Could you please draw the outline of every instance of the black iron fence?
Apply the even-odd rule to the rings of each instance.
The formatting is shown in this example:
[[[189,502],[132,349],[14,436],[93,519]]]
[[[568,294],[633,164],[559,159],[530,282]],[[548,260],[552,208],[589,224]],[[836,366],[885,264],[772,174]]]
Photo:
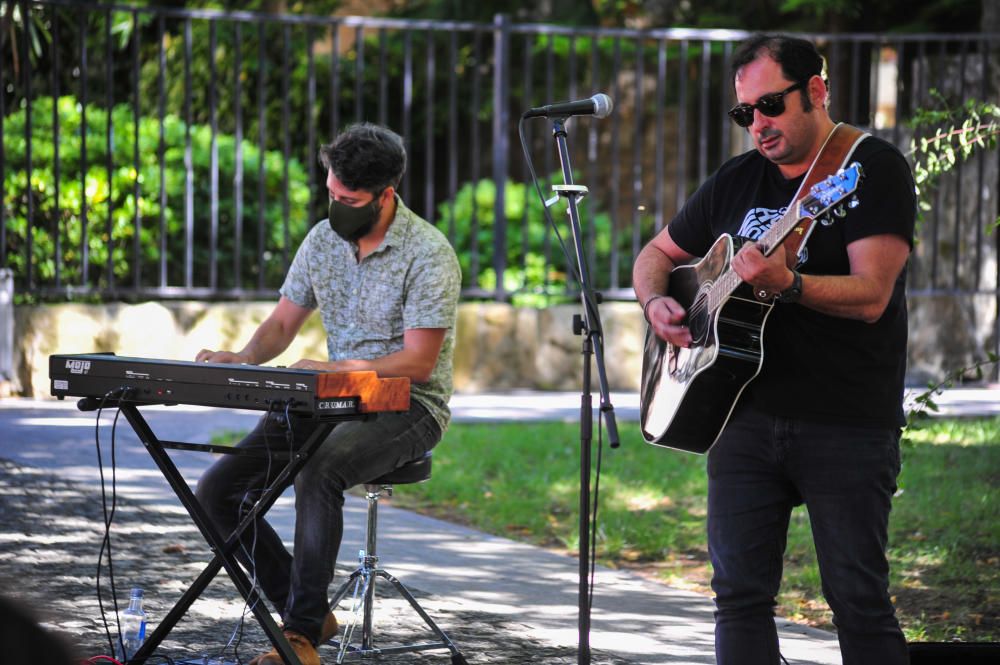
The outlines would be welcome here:
[[[591,189],[581,211],[595,285],[611,298],[630,299],[630,267],[642,244],[671,218],[695,187],[726,158],[752,147],[724,112],[734,102],[727,69],[735,44],[747,35],[740,31],[669,29],[588,29],[516,23],[499,14],[492,24],[241,13],[42,0],[16,3],[0,33],[0,179],[5,184],[0,219],[0,266],[14,270],[17,292],[43,299],[90,296],[108,299],[272,297],[298,243],[310,225],[326,215],[325,177],[315,155],[347,123],[368,120],[390,125],[407,139],[410,163],[400,192],[409,206],[447,233],[462,259],[465,297],[508,300],[548,298],[571,292],[557,238],[545,224],[518,142],[517,119],[526,108],[606,91],[617,105],[608,119],[577,118],[569,123],[571,153],[578,181]],[[911,133],[905,122],[917,108],[937,104],[932,88],[951,100],[994,97],[1000,34],[910,35],[812,34],[828,59],[833,118],[860,125],[908,150]],[[923,221],[911,272],[912,295],[997,294],[997,239],[984,231],[997,214],[997,159],[989,153],[960,166],[938,190],[936,204]],[[535,119],[524,129],[546,191],[560,167],[547,122]]]

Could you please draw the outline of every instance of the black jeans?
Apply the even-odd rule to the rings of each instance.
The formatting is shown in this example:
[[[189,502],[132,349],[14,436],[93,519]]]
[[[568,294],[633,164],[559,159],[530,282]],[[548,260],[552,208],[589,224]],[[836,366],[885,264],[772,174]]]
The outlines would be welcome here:
[[[408,413],[382,413],[370,421],[350,421],[338,424],[294,479],[296,515],[293,558],[271,526],[263,519],[243,533],[239,555],[244,565],[283,618],[284,624],[317,642],[329,605],[327,595],[343,533],[344,490],[377,478],[431,450],[443,436],[439,425],[423,406],[413,400]],[[255,457],[225,454],[204,473],[197,485],[196,496],[225,539],[234,530],[244,509],[251,506],[263,487],[280,471],[282,464]],[[268,414],[237,446],[250,449],[288,450],[284,414]],[[292,416],[293,447],[306,439],[316,423]]]
[[[719,665],[774,665],[779,663],[778,642],[773,610],[780,583],[790,515],[793,507],[805,502],[809,515],[825,597],[833,611],[844,664],[898,665],[908,663],[907,648],[888,594],[888,565],[886,555],[888,519],[900,464],[898,430],[820,424],[766,415],[748,406],[738,407],[723,433],[708,455],[709,498],[708,535],[710,556],[714,569],[712,585],[716,595],[716,654]]]

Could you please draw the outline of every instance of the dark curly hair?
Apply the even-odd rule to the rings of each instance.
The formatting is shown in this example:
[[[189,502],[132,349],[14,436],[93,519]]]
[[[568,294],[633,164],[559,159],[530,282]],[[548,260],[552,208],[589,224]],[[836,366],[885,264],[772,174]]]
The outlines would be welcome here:
[[[807,83],[814,74],[820,76],[826,84],[825,61],[812,42],[808,40],[779,34],[755,34],[743,42],[732,57],[730,73],[733,81],[741,68],[764,55],[768,56],[781,66],[783,77],[797,83]],[[807,111],[811,109],[812,105],[806,90],[802,90],[803,108]]]
[[[388,187],[397,188],[406,167],[406,152],[402,138],[394,132],[382,126],[370,123],[360,123],[348,127],[331,143],[321,147],[319,158],[324,167],[332,170],[337,179],[350,190],[359,191],[363,190],[376,195]]]

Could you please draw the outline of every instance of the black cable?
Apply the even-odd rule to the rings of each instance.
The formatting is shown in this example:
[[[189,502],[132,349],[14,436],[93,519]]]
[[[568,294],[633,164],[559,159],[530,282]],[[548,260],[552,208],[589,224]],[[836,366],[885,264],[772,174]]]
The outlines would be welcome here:
[[[101,615],[111,655],[115,653],[114,642],[112,638],[106,615],[100,583],[101,571],[105,550],[108,554],[108,566],[116,624],[120,638],[121,632],[118,607],[113,578],[113,563],[110,530],[116,508],[116,476],[114,451],[115,429],[112,429],[112,446],[111,453],[112,475],[112,490],[111,509],[109,513],[103,462],[100,441],[100,418],[107,402],[113,395],[118,394],[118,399],[128,388],[121,387],[109,391],[102,396],[97,412],[95,422],[95,440],[102,498],[102,508],[104,519],[104,533],[98,558],[96,576],[96,588]],[[117,415],[120,411],[120,406],[113,422],[117,423]]]
[[[265,413],[264,418],[263,435],[267,465],[265,470],[264,483],[260,490],[261,495],[266,491],[271,481],[272,465],[273,457],[271,453],[270,436],[267,426],[268,418],[272,416],[281,416],[281,402],[272,402]],[[243,543],[242,537],[238,539],[240,548],[248,559],[252,572],[251,587],[257,594],[257,602],[261,601],[262,591],[259,586],[255,557],[258,535],[258,519],[254,519],[252,526],[252,537],[249,551]],[[246,601],[239,620],[228,643],[221,653],[222,657],[227,649],[232,643],[233,656],[238,664],[242,663],[238,650],[242,642],[245,628],[246,611],[254,609]],[[287,399],[284,412],[286,429],[286,440],[289,445],[289,461],[293,457],[294,439],[289,411],[292,401]],[[251,496],[252,490],[247,489],[238,507],[238,513]]]
[[[588,609],[593,610],[593,592],[595,585],[596,557],[596,541],[599,500],[603,445],[603,411],[598,412],[598,437],[597,460],[595,471],[595,482],[593,494],[592,520],[590,527],[590,580],[588,592]]]

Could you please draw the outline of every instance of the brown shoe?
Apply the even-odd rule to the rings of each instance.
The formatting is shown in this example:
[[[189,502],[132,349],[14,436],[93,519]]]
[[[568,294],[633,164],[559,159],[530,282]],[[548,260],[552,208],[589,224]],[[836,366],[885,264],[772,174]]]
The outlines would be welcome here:
[[[317,651],[308,638],[296,631],[285,629],[283,633],[302,665],[320,665],[320,660]],[[284,665],[284,662],[275,648],[271,652],[257,657],[250,661],[249,665]]]
[[[335,616],[332,612],[329,612],[325,618],[322,626],[319,640],[319,644],[325,643],[337,635],[339,628],[338,622]]]

